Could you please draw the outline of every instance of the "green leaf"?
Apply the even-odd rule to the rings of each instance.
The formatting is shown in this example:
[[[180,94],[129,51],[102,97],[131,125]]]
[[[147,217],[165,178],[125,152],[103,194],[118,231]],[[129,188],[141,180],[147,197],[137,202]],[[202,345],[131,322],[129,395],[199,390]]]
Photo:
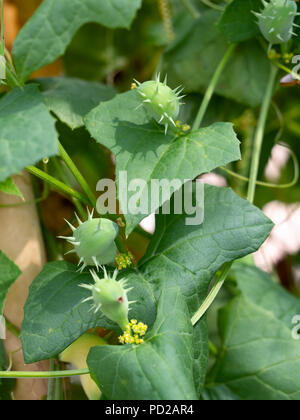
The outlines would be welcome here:
[[[257,19],[252,12],[255,11],[257,12],[262,4],[261,0],[233,0],[226,8],[219,23],[219,26],[221,30],[227,37],[229,41],[234,42],[242,42],[257,36],[261,33],[256,22]]]
[[[10,287],[20,275],[21,273],[20,269],[0,250],[0,315],[3,313],[4,305],[7,293]]]
[[[188,306],[192,315],[206,297],[209,283],[219,268],[226,263],[243,257],[256,251],[263,244],[273,227],[273,223],[257,208],[238,196],[230,189],[205,185],[204,196],[204,222],[200,225],[186,226],[186,215],[158,215],[156,219],[156,231],[145,256],[140,263],[139,271],[143,273],[143,278],[151,284],[156,296],[160,294],[161,289],[178,286],[188,302]]]
[[[11,92],[0,99],[0,182],[5,180],[10,176],[17,173],[27,166],[34,164],[41,159],[45,157],[49,157],[58,153],[57,138],[54,118],[51,117],[46,106],[43,101],[43,97],[39,91],[37,85],[27,85],[23,89],[15,88]]]
[[[128,183],[138,178],[146,181],[148,187],[141,190],[139,196],[148,198],[148,203],[154,204],[151,198],[151,181],[155,179],[159,180],[163,179],[170,180],[178,179],[180,187],[187,179],[193,179],[199,175],[212,170],[219,166],[227,164],[232,161],[240,159],[239,143],[231,123],[217,123],[176,138],[170,129],[166,136],[163,127],[157,125],[154,121],[150,120],[144,108],[135,109],[142,103],[136,91],[132,91],[124,94],[118,95],[110,101],[102,104],[90,112],[85,120],[88,130],[95,139],[115,153],[118,191],[121,206],[127,222],[126,233],[129,235],[137,224],[146,216],[152,212],[150,208],[142,214],[133,214],[125,211],[126,205],[137,192],[133,191],[128,191],[128,200],[123,198],[127,192],[120,188],[120,177],[124,182],[124,174],[119,173],[126,170]],[[155,211],[171,196],[172,190],[163,202],[162,196],[156,204]]]
[[[95,327],[101,327],[113,329],[120,334],[120,328],[101,314],[96,315],[90,309],[91,303],[80,303],[90,295],[89,291],[78,286],[83,283],[92,283],[92,276],[88,273],[79,273],[74,265],[61,261],[45,265],[44,269],[34,281],[30,288],[29,296],[24,309],[25,315],[21,335],[25,362],[29,363],[53,357],[61,352],[88,330]],[[153,297],[148,285],[130,272],[126,273],[129,287],[134,287],[133,291],[129,293],[130,300],[138,300],[129,315],[138,319],[143,319],[145,323],[152,325],[155,319],[156,310]],[[120,279],[125,274],[121,272]]]
[[[29,20],[19,33],[13,47],[13,56],[17,71],[21,80],[25,81],[32,72],[39,69],[45,65],[50,63],[63,54],[74,35],[80,27],[89,22],[95,22],[110,28],[128,28],[135,16],[137,11],[141,5],[141,0],[44,0],[39,8]]]
[[[147,253],[139,265],[138,270],[141,277],[151,284],[154,293],[157,299],[162,290],[167,290],[175,285],[179,287],[187,301],[191,317],[195,313],[207,296],[209,284],[215,273],[224,263],[237,259],[254,252],[260,247],[269,234],[273,226],[272,222],[265,217],[261,211],[236,195],[230,189],[218,188],[206,185],[205,192],[204,224],[197,226],[187,226],[185,221],[186,215],[157,215],[156,220],[156,232],[148,248]],[[204,318],[194,330],[195,338],[195,380],[199,393],[205,379],[208,347],[206,323]]]
[[[252,266],[241,265],[233,271],[242,294],[237,297],[220,312],[219,323],[220,334],[222,339],[222,347],[220,356],[210,376],[210,387],[221,384],[225,386],[228,390],[243,400],[300,400],[300,342],[292,337],[292,331],[295,326],[292,321],[295,316],[300,314],[300,300],[288,293],[279,285],[274,283],[269,276]]]
[[[83,118],[87,113],[102,102],[113,98],[116,92],[114,88],[97,82],[89,82],[75,78],[57,77],[45,78],[36,79],[40,86],[47,106],[60,120],[69,126],[72,130],[84,126]]]
[[[9,177],[5,180],[6,181],[0,182],[0,191],[4,192],[6,194],[17,196],[23,199],[24,201],[24,196],[16,185],[13,179]]]
[[[193,331],[186,303],[178,289],[174,288],[162,292],[159,302],[157,317],[152,330],[145,338],[145,343],[141,345],[109,346],[94,347],[88,357],[88,363],[92,376],[107,398],[111,400],[169,400],[198,400],[194,385],[193,376]]]
[[[162,71],[168,75],[169,85],[174,86],[183,85],[186,92],[204,92],[208,85],[217,67],[227,51],[229,43],[217,26],[219,14],[214,11],[204,12],[199,19],[195,20],[189,31],[168,48],[163,56]],[[264,96],[269,75],[270,64],[265,52],[257,41],[248,41],[238,46],[235,52],[224,70],[216,89],[216,93],[229,99],[254,107],[260,105]]]
[[[237,401],[241,400],[238,396],[230,391],[226,386],[222,385],[215,385],[217,386],[210,387],[205,389],[201,395],[201,399],[205,401]]]

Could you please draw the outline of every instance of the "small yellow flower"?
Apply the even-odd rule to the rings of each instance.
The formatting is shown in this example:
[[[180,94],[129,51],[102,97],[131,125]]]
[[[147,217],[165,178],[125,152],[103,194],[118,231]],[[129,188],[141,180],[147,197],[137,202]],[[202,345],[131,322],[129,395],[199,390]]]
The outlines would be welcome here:
[[[126,254],[124,253],[117,256],[115,261],[118,269],[120,271],[129,267],[132,266],[133,262],[133,257],[131,253],[129,252]]]
[[[147,331],[148,327],[147,325],[141,322],[138,323],[136,319],[132,319],[127,325],[124,332],[122,336],[119,337],[119,340],[120,344],[134,344],[138,345],[144,343],[144,340],[140,337],[145,335]]]

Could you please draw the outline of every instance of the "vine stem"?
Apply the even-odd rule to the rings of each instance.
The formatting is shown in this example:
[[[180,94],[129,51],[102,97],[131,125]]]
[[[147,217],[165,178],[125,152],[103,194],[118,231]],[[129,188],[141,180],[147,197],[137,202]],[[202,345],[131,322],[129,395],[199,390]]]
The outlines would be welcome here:
[[[272,65],[271,68],[269,80],[267,88],[261,110],[258,123],[257,129],[255,134],[253,155],[250,172],[250,178],[248,192],[248,199],[250,203],[254,203],[257,182],[261,153],[264,135],[267,118],[271,104],[275,82],[278,71],[278,69]]]
[[[194,326],[203,316],[209,308],[214,301],[222,287],[232,266],[232,262],[228,263],[226,263],[224,267],[220,276],[216,282],[214,286],[205,300],[201,306],[191,319],[192,325]]]
[[[39,169],[33,166],[30,166],[26,168],[28,172],[32,174],[53,186],[62,192],[74,198],[79,200],[87,205],[89,205],[89,200],[83,195],[79,192],[73,189],[50,175]]]
[[[181,0],[185,8],[189,11],[192,16],[196,19],[200,17],[200,12],[199,12],[191,1],[192,0]]]
[[[57,378],[73,377],[76,376],[86,375],[90,374],[90,373],[89,369],[83,369],[81,370],[74,370],[56,371],[52,371],[44,372],[40,371],[34,372],[30,372],[12,371],[14,372],[6,371],[0,371],[0,378],[2,379],[13,378],[17,379],[42,378],[46,379]]]
[[[268,84],[262,105],[257,129],[255,134],[253,156],[250,174],[248,197],[248,201],[253,204],[255,196],[260,159],[266,123],[268,114],[271,104],[272,97],[278,69],[272,65]],[[201,306],[191,319],[193,325],[195,325],[203,316],[214,301],[226,280],[234,261],[225,264],[220,275],[213,286],[209,294]]]
[[[224,69],[236,48],[237,44],[231,44],[218,66],[210,82],[206,91],[202,102],[195,120],[193,126],[193,130],[199,129],[202,123],[203,119],[215,90]]]
[[[67,166],[70,170],[85,193],[89,200],[91,205],[96,208],[96,198],[89,186],[87,182],[78,169],[75,164],[66,151],[60,142],[58,140],[59,152],[62,159],[63,159]]]

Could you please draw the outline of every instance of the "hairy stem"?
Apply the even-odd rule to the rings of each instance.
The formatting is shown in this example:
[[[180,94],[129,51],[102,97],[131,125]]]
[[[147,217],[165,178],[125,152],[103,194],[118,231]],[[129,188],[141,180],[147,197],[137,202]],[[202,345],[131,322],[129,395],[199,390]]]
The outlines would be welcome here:
[[[159,8],[162,17],[166,35],[168,42],[172,42],[173,41],[175,37],[175,33],[174,33],[172,21],[169,4],[168,0],[158,0]]]
[[[72,173],[90,201],[91,206],[96,207],[96,198],[85,179],[80,172],[60,142],[58,142],[60,155]]]
[[[30,166],[26,168],[29,173],[36,176],[37,177],[48,183],[60,191],[74,198],[79,200],[84,203],[84,204],[89,205],[89,201],[87,198],[77,191],[68,186],[67,185],[48,174],[35,167],[31,166]]]
[[[221,61],[216,70],[210,82],[206,91],[201,105],[193,125],[193,130],[199,129],[202,123],[203,119],[215,90],[224,69],[236,48],[236,44],[231,44]]]
[[[195,325],[203,316],[209,308],[214,301],[222,287],[233,264],[233,262],[229,262],[224,265],[221,275],[215,283],[209,294],[201,306],[191,319],[193,325]]]
[[[200,17],[200,12],[199,12],[191,1],[192,0],[181,0],[185,8],[189,11],[192,16],[196,19]]]
[[[253,155],[250,172],[250,178],[248,192],[248,199],[250,203],[254,202],[260,161],[262,147],[265,129],[268,114],[271,104],[275,82],[278,71],[278,69],[272,65],[268,84],[261,110],[258,123],[257,129],[255,134]]]
[[[48,379],[53,378],[58,378],[71,377],[85,375],[91,374],[90,373],[89,369],[83,369],[81,370],[75,370],[55,371],[51,371],[45,372],[39,371],[35,372],[9,371],[0,371],[0,377],[1,379],[12,378],[20,379],[35,378],[39,379],[40,378]]]

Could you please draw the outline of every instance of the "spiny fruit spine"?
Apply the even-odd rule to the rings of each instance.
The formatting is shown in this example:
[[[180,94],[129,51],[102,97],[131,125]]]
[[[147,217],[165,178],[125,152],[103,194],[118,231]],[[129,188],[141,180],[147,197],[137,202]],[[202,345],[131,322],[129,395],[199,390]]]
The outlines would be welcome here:
[[[300,15],[297,11],[297,3],[293,0],[270,0],[270,2],[263,0],[262,1],[264,8],[261,13],[253,12],[258,19],[258,25],[263,35],[270,43],[270,48],[272,44],[282,44],[287,42],[291,39],[293,35],[298,35],[293,31],[293,27],[298,27],[300,26],[294,23],[296,16]]]

